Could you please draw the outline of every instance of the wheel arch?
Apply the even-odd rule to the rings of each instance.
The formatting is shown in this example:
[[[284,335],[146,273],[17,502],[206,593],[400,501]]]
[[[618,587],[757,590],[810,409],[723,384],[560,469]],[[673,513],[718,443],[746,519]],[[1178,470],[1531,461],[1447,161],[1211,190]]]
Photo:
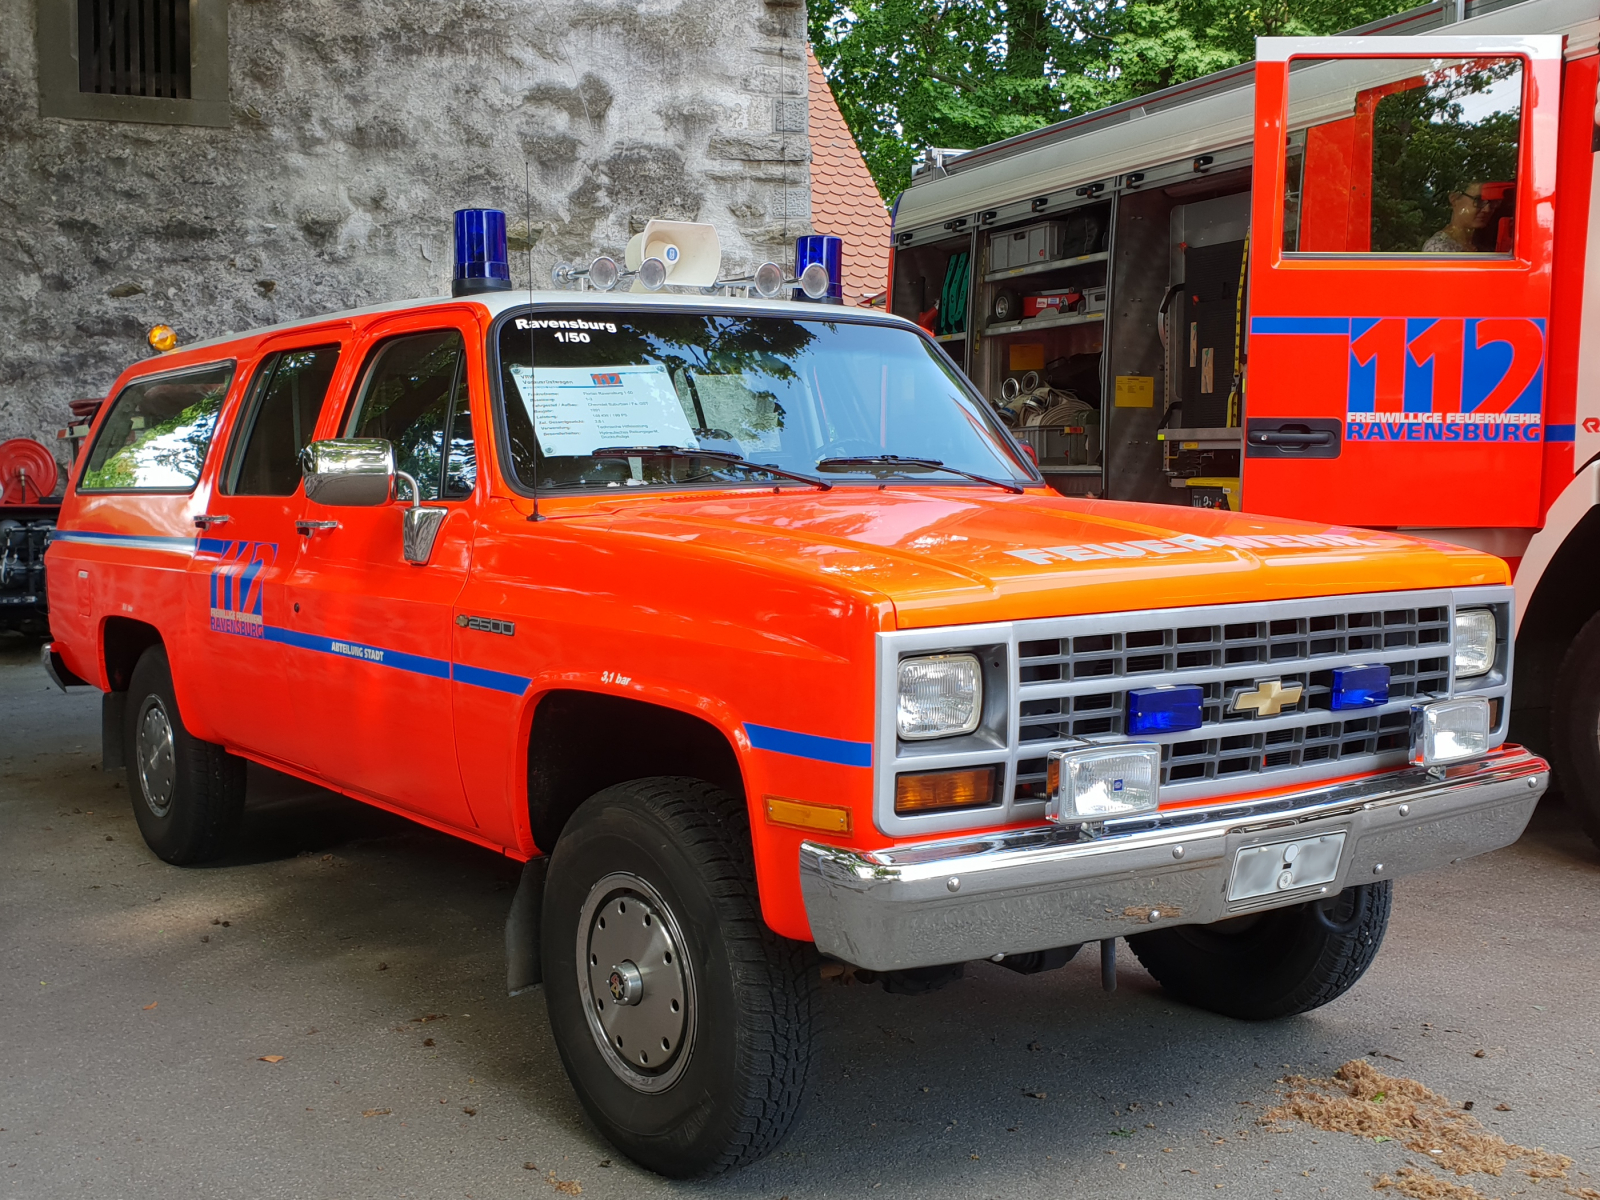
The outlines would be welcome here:
[[[127,692],[134,668],[142,654],[152,646],[159,645],[165,648],[166,640],[157,627],[149,623],[126,617],[114,616],[105,619],[101,629],[101,649],[102,663],[109,692]]]
[[[1600,611],[1600,593],[1593,588],[1594,563],[1600,560],[1600,504],[1595,503],[1593,494],[1600,485],[1600,463],[1580,474],[1550,513],[1553,522],[1536,536],[1518,569],[1519,599],[1526,594],[1516,636],[1511,738],[1543,754],[1550,753],[1550,709],[1557,675],[1568,648],[1581,628]],[[1560,508],[1569,508],[1563,520],[1556,520]]]
[[[655,702],[579,689],[554,689],[540,696],[533,711],[527,746],[527,795],[529,826],[536,847],[549,853],[570,816],[582,802],[605,787],[655,775],[702,779],[747,801],[748,794],[737,748],[726,732],[705,716]]]

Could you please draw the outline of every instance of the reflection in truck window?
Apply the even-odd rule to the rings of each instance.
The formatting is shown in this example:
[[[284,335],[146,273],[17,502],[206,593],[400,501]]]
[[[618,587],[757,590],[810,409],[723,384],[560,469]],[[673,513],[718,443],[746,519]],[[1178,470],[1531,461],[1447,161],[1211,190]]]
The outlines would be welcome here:
[[[191,491],[197,483],[222,405],[234,373],[234,363],[230,362],[130,384],[116,399],[90,454],[78,487],[82,490],[114,490]]]
[[[373,355],[347,428],[346,437],[386,439],[394,444],[398,469],[417,479],[423,499],[458,498],[469,494],[476,480],[476,467],[463,373],[463,342],[459,332],[448,330],[399,337],[383,343]]]
[[[1289,120],[1292,132],[1287,178],[1285,250],[1298,252],[1410,254],[1510,254],[1514,248],[1514,211],[1521,124],[1523,69],[1520,60],[1509,58],[1466,59],[1342,59],[1309,64],[1290,75]],[[1336,120],[1321,119],[1331,110],[1340,114]]]
[[[909,328],[869,322],[799,319],[765,315],[585,310],[537,313],[503,322],[499,339],[501,395],[513,471],[524,486],[590,489],[692,484],[773,483],[760,464],[843,482],[936,477],[963,484],[938,465],[1023,484],[1031,482],[985,404],[975,397],[927,340]],[[923,465],[888,461],[886,456],[931,460]]]
[[[337,345],[293,349],[270,357],[258,371],[252,405],[234,439],[240,448],[234,452],[224,492],[241,495],[286,496],[294,494],[302,478],[298,454],[310,442],[341,348]]]

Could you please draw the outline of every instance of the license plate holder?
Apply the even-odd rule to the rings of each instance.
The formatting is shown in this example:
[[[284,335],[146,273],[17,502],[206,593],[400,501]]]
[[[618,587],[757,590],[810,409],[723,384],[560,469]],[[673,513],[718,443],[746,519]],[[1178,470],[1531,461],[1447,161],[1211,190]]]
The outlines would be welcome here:
[[[1346,831],[1334,832],[1284,841],[1243,847],[1236,852],[1228,893],[1229,902],[1248,900],[1332,882],[1338,875]]]

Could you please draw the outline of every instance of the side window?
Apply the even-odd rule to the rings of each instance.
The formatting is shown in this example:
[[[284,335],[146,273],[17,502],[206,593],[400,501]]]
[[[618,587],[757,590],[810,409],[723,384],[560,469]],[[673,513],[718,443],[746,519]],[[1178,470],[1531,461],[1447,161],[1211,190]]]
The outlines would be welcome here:
[[[462,336],[454,330],[404,336],[382,343],[372,355],[346,427],[345,437],[388,439],[394,445],[398,467],[418,480],[424,499],[459,498],[469,495],[476,481],[476,460],[464,373],[465,360]]]
[[[259,369],[247,411],[234,438],[234,449],[223,491],[240,495],[287,496],[294,493],[301,479],[299,453],[311,438],[341,347],[333,345],[285,351],[267,358]]]
[[[139,490],[191,492],[198,480],[236,364],[230,362],[132,383],[117,396],[89,454],[79,485],[79,490]]]
[[[1456,59],[1399,59],[1297,60],[1290,77],[1289,120],[1292,128],[1286,176],[1285,252],[1395,255],[1512,254],[1524,76],[1520,58],[1460,58]]]

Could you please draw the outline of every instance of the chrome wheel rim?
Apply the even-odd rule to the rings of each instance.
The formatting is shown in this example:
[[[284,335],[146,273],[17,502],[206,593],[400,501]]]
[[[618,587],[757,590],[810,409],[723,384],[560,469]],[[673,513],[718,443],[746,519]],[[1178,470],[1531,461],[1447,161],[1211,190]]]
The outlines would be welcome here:
[[[592,1035],[611,1072],[635,1091],[655,1094],[672,1086],[683,1073],[692,1052],[696,1020],[695,981],[678,921],[658,891],[638,876],[620,872],[607,875],[592,887],[581,910],[577,934],[577,971],[582,1002]]]
[[[142,798],[149,809],[157,818],[164,818],[171,811],[176,787],[175,750],[173,728],[160,697],[150,696],[145,699],[137,722],[135,751]]]

